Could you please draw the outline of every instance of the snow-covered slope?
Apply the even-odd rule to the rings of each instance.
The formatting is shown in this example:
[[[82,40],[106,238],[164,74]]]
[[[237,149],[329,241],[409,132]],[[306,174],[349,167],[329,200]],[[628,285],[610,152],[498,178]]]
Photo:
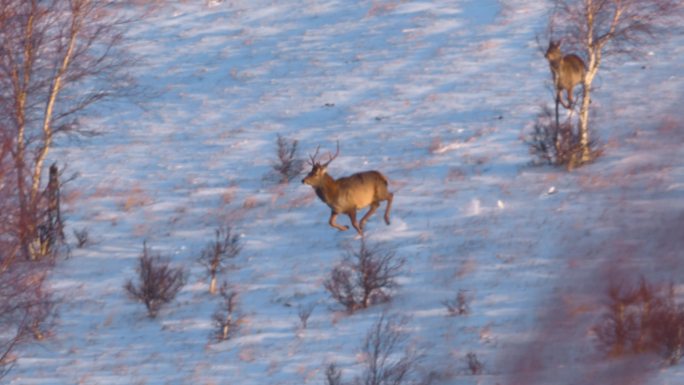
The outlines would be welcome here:
[[[594,96],[595,126],[607,154],[594,164],[573,172],[529,166],[527,148],[521,140],[542,103],[550,101],[548,66],[534,38],[544,27],[547,5],[538,0],[370,1],[314,0],[296,1],[239,0],[167,4],[131,31],[134,52],[144,58],[144,65],[134,70],[142,83],[160,94],[140,107],[122,104],[90,124],[104,128],[104,135],[78,142],[63,140],[53,155],[81,175],[64,194],[70,228],[87,228],[93,243],[74,252],[55,269],[51,282],[62,302],[53,337],[28,347],[5,380],[11,384],[323,384],[325,364],[336,361],[348,381],[361,371],[359,348],[369,327],[383,311],[408,316],[412,343],[424,350],[423,370],[435,372],[435,384],[574,384],[611,376],[615,363],[604,363],[595,349],[590,331],[607,280],[619,273],[630,277],[637,266],[649,277],[682,283],[684,208],[683,119],[680,106],[684,95],[684,36],[675,34],[640,62],[606,61]],[[327,225],[329,210],[299,181],[279,187],[269,179],[277,134],[299,140],[302,158],[320,146],[323,152],[333,151],[339,139],[341,153],[328,170],[334,177],[374,168],[389,176],[395,197],[390,227],[376,214],[368,224],[367,238],[391,248],[406,261],[394,301],[346,316],[329,297],[322,284],[348,247],[359,247],[354,232],[338,232]],[[211,316],[220,301],[208,294],[208,281],[196,259],[219,225],[227,221],[240,233],[244,248],[223,278],[238,295],[238,309],[244,320],[236,337],[221,343],[210,341]],[[143,242],[192,271],[187,285],[155,321],[147,318],[143,306],[127,299],[122,284],[133,275]],[[639,383],[678,384],[684,372],[678,366],[661,370],[652,363],[638,363]],[[470,316],[449,317],[442,302],[463,289],[472,297]],[[473,351],[484,364],[484,375],[466,375],[464,356]],[[298,331],[298,307],[316,304],[307,329]]]

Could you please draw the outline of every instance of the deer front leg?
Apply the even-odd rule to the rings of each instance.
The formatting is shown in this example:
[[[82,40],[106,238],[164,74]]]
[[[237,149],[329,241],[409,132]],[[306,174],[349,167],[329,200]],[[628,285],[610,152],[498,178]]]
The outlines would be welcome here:
[[[348,226],[346,226],[340,225],[336,223],[336,218],[338,214],[336,212],[332,211],[331,210],[331,215],[329,221],[330,226],[331,226],[341,231],[345,231],[348,230]]]
[[[363,236],[363,234],[362,230],[357,222],[356,217],[356,209],[353,209],[347,213],[351,221],[352,226],[356,229],[359,235]]]
[[[385,221],[387,225],[390,225],[390,212],[392,204],[393,198],[393,193],[389,193],[388,191],[387,203],[386,210],[384,216]]]
[[[362,218],[360,222],[360,228],[362,229],[364,228],[366,223],[370,217],[376,211],[380,204],[377,202],[373,202],[375,203],[372,203],[369,210]]]

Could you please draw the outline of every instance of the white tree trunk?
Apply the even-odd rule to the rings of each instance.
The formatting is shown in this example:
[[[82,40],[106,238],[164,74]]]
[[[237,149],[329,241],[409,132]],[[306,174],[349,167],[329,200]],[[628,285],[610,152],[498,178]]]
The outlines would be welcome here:
[[[591,101],[591,85],[596,71],[589,71],[585,77],[582,100],[579,119],[579,130],[581,153],[581,158],[578,159],[579,163],[584,163],[589,161],[591,157],[590,148],[589,118],[589,109]]]
[[[217,294],[216,293],[216,288],[217,280],[215,275],[212,275],[211,278],[209,291],[211,295]]]

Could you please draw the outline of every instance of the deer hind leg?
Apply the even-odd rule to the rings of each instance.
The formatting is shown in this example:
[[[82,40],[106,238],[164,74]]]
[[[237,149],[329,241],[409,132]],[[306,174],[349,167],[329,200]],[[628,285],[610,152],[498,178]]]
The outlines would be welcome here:
[[[390,212],[392,204],[393,198],[393,193],[389,192],[387,194],[387,204],[384,216],[385,221],[387,225],[390,225]]]
[[[572,88],[570,88],[567,90],[568,106],[569,104],[568,109],[570,109],[574,108],[573,92]]]
[[[353,209],[347,213],[351,221],[352,226],[357,230],[358,234],[362,236],[363,234],[362,228],[360,227],[356,219],[356,209]]]
[[[336,212],[332,211],[331,210],[331,215],[329,221],[330,226],[331,226],[341,231],[345,231],[348,230],[349,227],[348,226],[340,225],[336,223],[336,218],[338,214]]]
[[[360,224],[361,229],[363,229],[364,228],[366,223],[370,217],[371,216],[373,215],[380,205],[379,202],[373,202],[370,206],[370,208],[366,214],[362,217]]]
[[[570,102],[570,104],[565,104],[565,102],[563,100],[562,93],[563,89],[562,88],[557,90],[557,94],[556,98],[557,102],[561,104],[564,108],[569,109],[571,108],[571,104],[572,100],[571,91],[568,91],[568,98]]]

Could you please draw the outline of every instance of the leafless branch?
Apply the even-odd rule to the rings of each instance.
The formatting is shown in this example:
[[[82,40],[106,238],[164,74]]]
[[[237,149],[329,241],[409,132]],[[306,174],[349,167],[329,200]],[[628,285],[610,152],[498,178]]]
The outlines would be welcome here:
[[[407,323],[407,319],[399,316],[387,316],[383,313],[370,329],[365,339],[362,350],[365,361],[365,369],[361,377],[357,379],[357,384],[370,385],[391,385],[414,384],[412,378],[422,357],[420,353],[408,345],[408,335],[405,330]]]
[[[239,322],[239,318],[236,314],[237,302],[237,292],[229,291],[226,283],[224,283],[220,290],[221,303],[218,309],[214,314],[212,318],[215,329],[212,338],[220,342],[228,339],[236,333]]]
[[[171,267],[169,261],[158,254],[153,254],[144,242],[143,251],[138,260],[138,283],[136,284],[132,279],[127,281],[124,288],[131,298],[144,303],[147,309],[149,318],[155,318],[162,306],[172,301],[184,285],[187,277],[185,270],[179,267]]]
[[[216,290],[217,274],[223,272],[227,267],[226,262],[236,257],[241,250],[240,240],[239,235],[233,233],[232,228],[228,226],[224,226],[215,230],[215,240],[207,245],[202,252],[198,260],[206,269],[211,281],[209,290],[211,294],[215,294]]]
[[[391,292],[397,285],[396,279],[399,275],[404,263],[403,259],[396,257],[394,250],[387,248],[381,244],[367,246],[365,239],[361,239],[359,251],[349,250],[344,260],[334,268],[329,278],[323,283],[331,296],[349,312],[353,312],[359,309],[367,308],[374,303],[387,302],[391,297]]]

